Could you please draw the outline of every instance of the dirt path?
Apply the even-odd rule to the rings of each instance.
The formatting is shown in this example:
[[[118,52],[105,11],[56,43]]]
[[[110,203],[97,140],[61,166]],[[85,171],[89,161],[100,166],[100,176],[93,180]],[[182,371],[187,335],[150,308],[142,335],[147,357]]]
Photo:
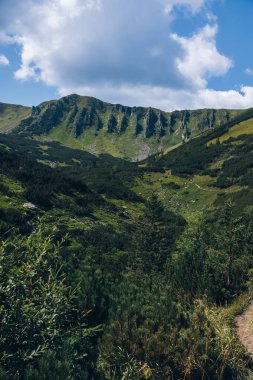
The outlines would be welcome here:
[[[236,317],[235,321],[237,329],[238,335],[242,343],[245,347],[249,353],[253,355],[253,323],[252,325],[253,319],[253,302],[252,300],[248,308],[244,311],[245,312],[237,317]]]

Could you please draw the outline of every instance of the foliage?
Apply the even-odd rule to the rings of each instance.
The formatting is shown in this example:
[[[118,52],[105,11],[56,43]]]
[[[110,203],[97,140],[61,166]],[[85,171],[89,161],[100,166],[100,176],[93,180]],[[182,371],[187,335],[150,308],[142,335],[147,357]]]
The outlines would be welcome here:
[[[252,228],[246,217],[235,218],[232,213],[232,204],[228,203],[219,215],[216,215],[210,219],[208,217],[200,227],[193,228],[182,237],[179,246],[178,252],[174,257],[176,269],[174,277],[176,283],[183,287],[184,291],[194,297],[199,297],[205,295],[218,304],[223,304],[229,302],[237,296],[245,289],[249,271],[253,267],[252,246]]]
[[[2,242],[0,279],[1,359],[0,378],[41,379],[140,379],[215,379],[245,379],[252,364],[236,338],[231,321],[235,306],[252,288],[253,257],[252,252],[252,159],[251,154],[252,136],[240,136],[240,146],[237,139],[223,141],[222,137],[233,123],[229,123],[185,144],[167,155],[153,157],[141,165],[104,155],[98,157],[51,142],[43,142],[18,136],[0,136],[0,226]],[[65,114],[69,114],[68,134],[80,142],[84,133],[88,136],[95,128],[99,138],[103,132],[107,138],[125,138],[131,127],[135,136],[135,120],[148,140],[167,136],[167,131],[181,127],[186,134],[193,118],[201,116],[196,112],[178,112],[167,118],[156,110],[135,109],[134,124],[129,124],[131,108],[116,105],[109,109],[102,102],[71,96],[62,101],[42,105],[33,109],[32,122],[43,121],[44,133],[51,133],[51,123],[60,123]],[[199,129],[211,128],[221,118],[229,119],[225,111],[220,113],[204,110],[205,119]],[[29,200],[36,207],[28,210],[24,205]],[[104,133],[101,123],[109,130]]]
[[[89,151],[93,151],[97,154],[109,153],[118,157],[126,157],[130,159],[142,160],[152,153],[160,152],[161,145],[164,149],[182,141],[182,134],[186,139],[203,131],[217,127],[228,122],[242,112],[234,110],[202,110],[165,112],[154,108],[134,107],[129,107],[117,104],[115,105],[103,102],[94,98],[71,95],[60,99],[46,102],[32,108],[30,116],[20,120],[15,132],[29,136],[34,135],[41,136],[61,142],[73,148],[77,147]],[[175,131],[180,130],[179,134]]]
[[[1,242],[0,259],[1,263],[0,274],[0,290],[1,306],[0,310],[1,332],[0,350],[1,354],[0,363],[2,367],[11,378],[22,378],[28,365],[35,365],[39,358],[48,355],[47,352],[60,350],[65,341],[71,346],[71,353],[67,359],[74,367],[76,351],[74,346],[83,342],[79,356],[84,358],[90,349],[88,337],[93,333],[83,323],[83,317],[75,308],[75,296],[72,290],[65,285],[65,281],[61,274],[61,269],[59,265],[59,251],[62,243],[54,243],[52,235],[44,236],[40,229],[37,233],[26,238],[18,238],[13,241],[5,241]]]

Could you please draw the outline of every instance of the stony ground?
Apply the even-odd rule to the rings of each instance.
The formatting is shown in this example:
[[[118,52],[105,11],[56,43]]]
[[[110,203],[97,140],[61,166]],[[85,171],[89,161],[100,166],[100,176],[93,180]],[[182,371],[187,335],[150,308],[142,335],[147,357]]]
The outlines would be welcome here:
[[[253,300],[248,307],[244,312],[244,313],[238,316],[235,320],[238,334],[241,341],[249,353],[253,355],[253,327],[252,323],[253,319]]]

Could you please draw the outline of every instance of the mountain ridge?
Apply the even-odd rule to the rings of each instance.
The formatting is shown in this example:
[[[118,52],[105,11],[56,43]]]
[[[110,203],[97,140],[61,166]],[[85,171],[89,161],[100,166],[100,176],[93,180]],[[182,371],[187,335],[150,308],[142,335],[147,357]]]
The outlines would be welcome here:
[[[93,154],[107,153],[117,157],[125,158],[134,161],[139,161],[151,155],[167,149],[192,137],[206,130],[221,126],[242,112],[242,110],[209,109],[195,110],[187,110],[168,112],[150,107],[132,107],[104,102],[96,98],[72,94],[57,100],[46,101],[29,109],[30,114],[26,108],[25,117],[11,124],[11,128],[5,128],[4,132],[10,132],[32,136],[44,140],[51,140],[60,142],[67,146],[87,151]]]
[[[253,108],[238,115],[219,127],[209,129],[169,152],[158,153],[140,163],[134,163],[107,155],[95,155],[65,146],[56,141],[41,141],[50,137],[24,133],[0,134],[0,235],[6,239],[2,253],[1,284],[5,302],[1,316],[4,326],[1,343],[2,351],[9,350],[0,363],[0,377],[8,379],[19,373],[23,379],[38,379],[46,373],[50,379],[58,377],[58,369],[76,369],[72,378],[92,378],[111,379],[117,371],[117,379],[122,379],[130,368],[133,379],[185,379],[195,378],[212,379],[248,378],[253,369],[234,332],[234,315],[245,307],[245,299],[252,293],[253,159]],[[51,352],[51,346],[26,360],[28,350],[33,353],[45,336],[45,325],[55,337],[55,324],[48,324],[49,316],[56,317],[55,299],[48,292],[48,274],[51,279],[52,258],[58,255],[55,267],[60,275],[60,285],[67,283],[67,300],[72,289],[75,294],[67,320],[73,315],[73,322],[80,315],[85,317],[85,325],[92,330],[91,341],[86,335],[77,341],[82,327],[73,332],[73,323],[70,327],[71,335],[66,337],[66,324],[58,325],[57,335],[64,340],[56,340]],[[14,333],[19,338],[15,346],[5,344]],[[41,268],[41,251],[50,261]],[[38,310],[45,308],[45,298],[47,309],[37,320]],[[80,358],[88,376],[78,367]],[[105,131],[104,136],[117,136],[116,132],[110,133]],[[35,108],[35,126],[39,126]],[[63,313],[61,308],[58,313],[61,322]],[[41,277],[45,285],[41,291]],[[88,131],[95,132],[93,126]]]

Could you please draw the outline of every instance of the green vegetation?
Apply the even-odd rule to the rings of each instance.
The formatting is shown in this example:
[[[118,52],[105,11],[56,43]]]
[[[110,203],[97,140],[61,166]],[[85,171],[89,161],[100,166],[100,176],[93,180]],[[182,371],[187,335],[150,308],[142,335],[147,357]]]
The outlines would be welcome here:
[[[21,121],[22,120],[29,116],[31,111],[29,107],[20,106],[1,103],[0,104],[0,132],[2,133],[6,133],[10,132],[15,128],[18,126]]]
[[[84,324],[84,316],[76,308],[75,292],[65,284],[65,280],[61,273],[60,251],[62,242],[53,242],[53,235],[44,236],[41,230],[27,238],[16,239],[11,242],[7,240],[1,243],[0,254],[1,265],[0,278],[1,286],[0,290],[1,306],[0,312],[1,328],[1,337],[0,348],[1,354],[0,363],[2,370],[1,378],[15,378],[36,379],[47,374],[40,372],[40,367],[43,361],[43,368],[52,377],[52,367],[56,377],[58,370],[75,379],[75,372],[87,378],[91,370],[86,356],[92,355],[92,329],[87,329]],[[64,359],[64,370],[58,369],[55,363],[56,351],[58,360]],[[67,362],[64,357],[66,348],[68,352]]]
[[[232,127],[217,140],[212,140],[207,144],[211,144],[219,142],[222,143],[230,139],[231,138],[236,138],[240,136],[247,135],[252,135],[253,133],[253,119],[249,119],[249,120],[244,121],[235,125]]]
[[[88,98],[68,97],[58,102],[44,104],[33,110],[33,116],[20,124],[29,134],[0,135],[0,314],[1,324],[0,355],[0,379],[20,380],[45,379],[152,380],[215,379],[219,380],[250,379],[253,369],[253,362],[240,343],[234,331],[233,317],[241,311],[252,295],[253,277],[252,233],[253,229],[252,206],[253,137],[250,126],[251,111],[246,111],[219,128],[212,129],[172,150],[154,155],[138,164],[117,157],[122,155],[115,137],[127,141],[131,134],[127,119],[128,107],[108,106],[104,112],[104,103]],[[114,149],[114,157],[107,153],[96,155],[77,149],[72,149],[53,141],[42,141],[56,133],[61,133],[65,110],[59,108],[59,125],[50,129],[52,119],[57,124],[55,110],[63,103],[69,106],[69,145],[76,140],[76,148],[84,141],[83,120],[89,121],[88,114],[75,105],[78,100],[85,107],[96,107],[101,123],[97,120],[97,140],[110,137],[109,151]],[[165,117],[156,110],[146,110],[146,128],[140,118],[138,133],[146,133],[145,139],[152,139],[155,125]],[[46,129],[42,140],[33,137],[37,127]],[[96,141],[92,124],[87,132],[90,145]],[[104,130],[102,114],[107,119],[109,131]],[[195,115],[183,113],[185,123]],[[114,115],[118,107],[119,119]],[[237,133],[242,125],[243,133]]]
[[[128,107],[117,104],[113,105],[94,98],[71,95],[61,99],[43,103],[36,107],[32,107],[30,115],[23,120],[18,120],[18,126],[14,131],[23,134],[37,136],[42,140],[49,141],[58,141],[69,147],[84,150],[93,154],[110,154],[116,157],[122,157],[135,161],[139,161],[152,154],[163,151],[167,151],[174,146],[195,136],[204,131],[219,127],[241,114],[239,110],[216,110],[208,109],[192,111],[175,111],[171,113],[152,108],[134,107]]]

